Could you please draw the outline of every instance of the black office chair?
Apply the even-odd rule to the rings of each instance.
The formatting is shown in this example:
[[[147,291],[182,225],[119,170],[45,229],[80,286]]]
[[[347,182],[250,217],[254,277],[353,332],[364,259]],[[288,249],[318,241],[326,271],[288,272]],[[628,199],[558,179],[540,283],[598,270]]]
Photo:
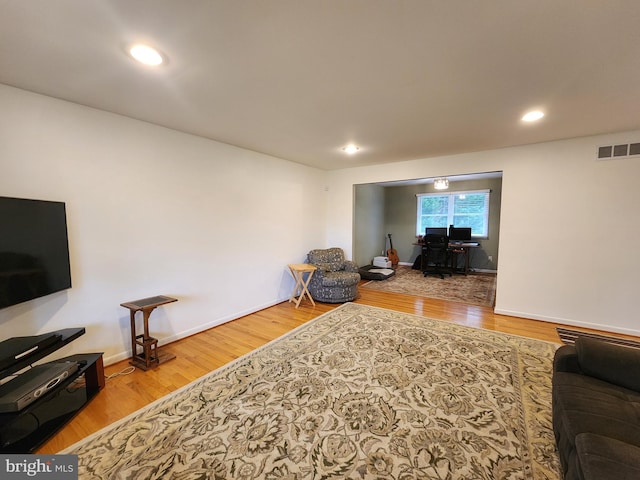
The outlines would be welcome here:
[[[432,274],[440,276],[443,280],[445,274],[452,275],[451,271],[447,268],[449,257],[449,241],[446,235],[429,234],[424,237],[424,244],[422,248],[422,260],[423,258],[422,271],[424,276]]]

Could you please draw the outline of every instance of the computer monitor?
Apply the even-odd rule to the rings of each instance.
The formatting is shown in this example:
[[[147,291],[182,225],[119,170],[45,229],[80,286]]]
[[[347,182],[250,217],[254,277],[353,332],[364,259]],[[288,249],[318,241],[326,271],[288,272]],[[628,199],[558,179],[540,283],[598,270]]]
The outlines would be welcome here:
[[[425,237],[429,235],[442,235],[446,236],[447,234],[447,228],[445,227],[439,228],[441,227],[426,227],[425,232]]]
[[[455,227],[451,226],[449,229],[449,239],[453,241],[466,241],[472,239],[472,229],[469,227]]]

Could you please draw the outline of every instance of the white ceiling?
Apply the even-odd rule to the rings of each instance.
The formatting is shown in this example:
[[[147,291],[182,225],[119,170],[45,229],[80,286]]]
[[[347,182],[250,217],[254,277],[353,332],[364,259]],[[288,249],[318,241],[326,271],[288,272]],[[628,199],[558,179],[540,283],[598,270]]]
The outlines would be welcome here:
[[[634,0],[57,0],[0,0],[0,83],[48,95],[328,170],[465,152],[640,128],[640,1]],[[160,68],[141,67],[124,54],[126,45],[135,41],[149,42],[167,55],[168,63]],[[544,109],[548,115],[538,124],[523,124],[518,118],[533,106]],[[340,148],[351,141],[362,146],[358,155],[346,156]]]

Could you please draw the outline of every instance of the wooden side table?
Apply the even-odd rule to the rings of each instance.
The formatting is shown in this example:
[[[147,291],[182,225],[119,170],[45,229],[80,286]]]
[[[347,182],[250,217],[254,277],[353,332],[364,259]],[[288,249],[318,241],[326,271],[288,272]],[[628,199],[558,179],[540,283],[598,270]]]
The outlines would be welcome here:
[[[157,345],[158,340],[149,334],[149,318],[152,311],[158,306],[178,301],[177,299],[164,296],[155,296],[120,304],[124,307],[130,309],[131,333],[132,357],[130,364],[145,371],[169,360],[175,358],[175,355],[168,353],[159,353]],[[140,335],[136,333],[135,313],[139,311],[143,311],[143,331]],[[142,352],[138,353],[138,347],[142,347]]]
[[[306,296],[315,307],[315,303],[308,289],[308,286],[312,276],[317,267],[309,264],[289,264],[288,266],[296,283],[292,292],[289,302],[294,302],[297,309],[303,298]],[[304,273],[308,273],[305,281]]]

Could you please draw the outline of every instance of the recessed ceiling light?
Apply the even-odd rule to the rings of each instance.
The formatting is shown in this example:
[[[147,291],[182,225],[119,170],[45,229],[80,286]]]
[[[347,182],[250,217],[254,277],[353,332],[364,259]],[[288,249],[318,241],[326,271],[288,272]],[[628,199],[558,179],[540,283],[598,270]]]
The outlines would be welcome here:
[[[527,113],[522,117],[522,121],[529,122],[533,122],[539,120],[544,117],[545,114],[542,111],[536,110]]]
[[[159,65],[163,63],[163,57],[158,51],[151,47],[144,45],[140,44],[136,44],[129,48],[129,52],[132,57],[138,61],[146,65],[155,66]]]
[[[359,151],[359,147],[357,145],[353,144],[350,144],[342,148],[343,151],[348,154],[354,154]]]

